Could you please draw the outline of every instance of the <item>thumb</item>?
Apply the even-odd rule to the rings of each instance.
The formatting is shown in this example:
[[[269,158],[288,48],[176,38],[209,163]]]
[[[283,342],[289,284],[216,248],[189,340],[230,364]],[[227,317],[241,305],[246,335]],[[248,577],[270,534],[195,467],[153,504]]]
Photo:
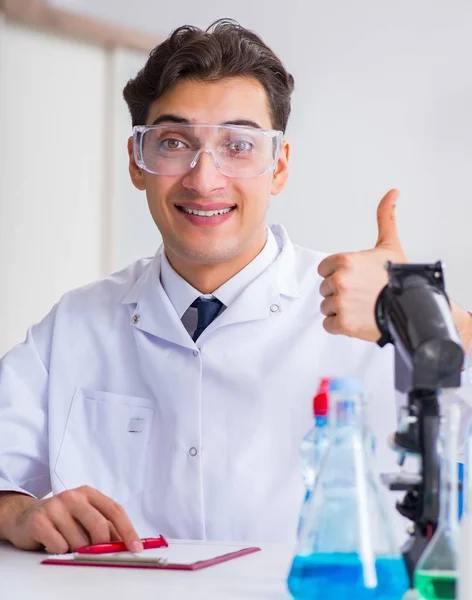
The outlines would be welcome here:
[[[380,247],[401,248],[401,244],[398,233],[395,210],[396,208],[396,202],[399,195],[399,191],[395,189],[392,189],[383,197],[378,206],[377,211],[378,235],[375,247]]]

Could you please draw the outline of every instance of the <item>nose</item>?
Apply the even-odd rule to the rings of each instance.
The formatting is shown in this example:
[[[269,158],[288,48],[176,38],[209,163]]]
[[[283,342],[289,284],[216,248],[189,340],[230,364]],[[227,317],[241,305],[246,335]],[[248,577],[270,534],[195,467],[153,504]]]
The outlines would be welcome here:
[[[225,188],[227,184],[227,178],[218,171],[216,164],[216,160],[211,150],[205,149],[200,149],[197,153],[192,162],[188,171],[182,180],[182,185],[188,189],[192,190],[202,196],[208,195],[217,190]]]

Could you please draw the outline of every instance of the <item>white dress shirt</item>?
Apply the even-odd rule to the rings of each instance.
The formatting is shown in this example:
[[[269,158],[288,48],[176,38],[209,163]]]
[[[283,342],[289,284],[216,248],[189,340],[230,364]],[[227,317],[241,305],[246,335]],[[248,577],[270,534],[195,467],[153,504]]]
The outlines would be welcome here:
[[[249,284],[266,270],[276,259],[280,251],[274,235],[268,227],[266,243],[260,253],[244,268],[221,286],[212,294],[202,294],[178,274],[170,264],[164,251],[161,252],[161,268],[160,277],[161,283],[175,310],[187,330],[192,338],[197,326],[198,310],[190,305],[199,297],[208,298],[214,297],[222,302],[223,306],[218,314],[224,312],[225,308],[231,305]]]

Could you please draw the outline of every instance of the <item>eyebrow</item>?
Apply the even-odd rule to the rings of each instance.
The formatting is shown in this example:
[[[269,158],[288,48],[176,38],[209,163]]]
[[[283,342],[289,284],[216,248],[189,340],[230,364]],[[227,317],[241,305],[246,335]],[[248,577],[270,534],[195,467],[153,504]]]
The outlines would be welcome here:
[[[183,117],[170,113],[166,113],[161,115],[154,120],[152,125],[156,125],[167,122],[171,123],[192,125],[195,124]],[[244,126],[259,129],[263,128],[256,122],[251,120],[245,119],[236,119],[234,120],[226,121],[219,124],[222,125],[229,125]]]

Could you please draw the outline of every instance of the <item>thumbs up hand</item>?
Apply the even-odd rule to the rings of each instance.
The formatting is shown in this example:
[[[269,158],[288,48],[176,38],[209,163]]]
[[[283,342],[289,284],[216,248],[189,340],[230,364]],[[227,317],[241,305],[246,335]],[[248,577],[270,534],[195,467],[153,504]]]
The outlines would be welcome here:
[[[323,322],[324,329],[332,334],[341,334],[369,341],[376,341],[381,337],[375,321],[374,310],[376,300],[381,290],[387,283],[387,273],[384,267],[389,260],[395,263],[405,263],[407,260],[398,235],[395,214],[396,202],[399,192],[393,188],[382,199],[377,209],[378,237],[374,248],[364,251],[335,254],[323,259],[318,268],[318,272],[323,278],[320,288],[320,292],[324,299],[321,303],[321,312],[326,317]]]

